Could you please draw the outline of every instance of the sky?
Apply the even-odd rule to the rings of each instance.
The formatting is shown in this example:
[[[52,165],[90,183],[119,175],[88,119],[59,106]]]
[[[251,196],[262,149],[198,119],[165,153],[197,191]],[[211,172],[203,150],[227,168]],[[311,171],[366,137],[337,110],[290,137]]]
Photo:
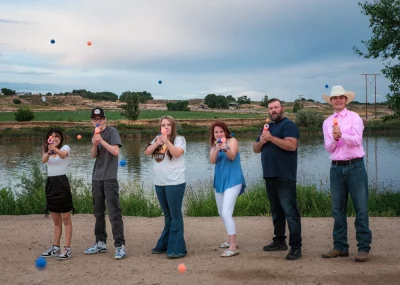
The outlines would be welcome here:
[[[383,66],[379,59],[367,59],[357,56],[353,50],[354,46],[366,50],[361,41],[371,39],[368,17],[362,14],[357,1],[341,0],[240,0],[81,0],[0,0],[0,88],[9,88],[22,92],[67,92],[76,89],[85,89],[93,92],[110,91],[119,95],[125,91],[148,91],[156,99],[202,99],[208,94],[246,96],[255,101],[259,101],[266,95],[286,101],[293,101],[301,97],[322,102],[322,93],[330,94],[332,85],[341,85],[347,90],[356,92],[356,101],[365,102],[366,86],[365,73],[380,73]],[[389,83],[382,75],[377,75],[377,102],[385,101]],[[374,76],[368,76],[368,102],[375,102]]]

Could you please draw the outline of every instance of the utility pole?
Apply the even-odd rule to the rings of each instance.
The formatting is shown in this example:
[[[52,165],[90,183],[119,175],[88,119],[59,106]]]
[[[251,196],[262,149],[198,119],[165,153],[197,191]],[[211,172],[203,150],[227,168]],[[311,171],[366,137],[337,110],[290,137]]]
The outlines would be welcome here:
[[[377,91],[376,82],[376,76],[381,74],[360,74],[365,76],[365,80],[366,96],[366,101],[365,105],[366,109],[366,121],[368,118],[368,112],[367,114],[368,108],[367,106],[368,102],[368,82],[373,88],[374,86],[375,94],[374,104],[375,112],[375,118],[377,118],[376,100],[376,89]],[[369,75],[374,76],[374,78],[372,82],[369,81],[368,78]]]

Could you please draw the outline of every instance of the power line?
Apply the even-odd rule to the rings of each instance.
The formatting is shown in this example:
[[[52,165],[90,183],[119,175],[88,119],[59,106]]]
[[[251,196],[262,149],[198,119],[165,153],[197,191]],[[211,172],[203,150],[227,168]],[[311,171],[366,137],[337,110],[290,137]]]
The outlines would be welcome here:
[[[376,101],[376,76],[381,74],[360,74],[365,76],[365,80],[366,94],[366,104],[365,102],[366,110],[366,120],[368,119],[368,115],[367,111],[368,107],[368,83],[374,88],[375,92],[375,100],[374,104],[375,108],[375,118],[377,118]],[[368,76],[370,75],[375,76],[372,78],[374,78],[372,82],[368,80]]]

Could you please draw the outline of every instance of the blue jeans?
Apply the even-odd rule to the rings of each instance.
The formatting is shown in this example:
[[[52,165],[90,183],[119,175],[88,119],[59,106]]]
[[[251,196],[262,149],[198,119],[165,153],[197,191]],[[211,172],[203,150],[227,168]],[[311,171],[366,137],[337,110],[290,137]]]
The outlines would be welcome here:
[[[173,254],[178,255],[186,254],[186,245],[184,237],[184,227],[182,211],[182,204],[185,191],[186,183],[184,183],[177,185],[159,186],[155,186],[157,196],[164,215],[165,225],[162,233],[158,241],[156,246],[153,250],[160,252],[167,252],[167,255]]]
[[[270,202],[270,206],[274,228],[274,233],[275,237],[273,239],[275,242],[284,243],[286,238],[285,233],[286,222],[287,220],[290,235],[289,238],[289,245],[293,248],[301,248],[302,244],[300,215],[297,204],[296,185],[296,181],[279,178],[266,178],[266,184],[267,194]]]
[[[372,239],[372,234],[369,228],[368,205],[368,181],[366,169],[363,161],[343,166],[331,165],[330,172],[330,182],[332,205],[332,213],[334,220],[333,236],[334,248],[343,252],[347,252],[349,247],[347,240],[347,211],[348,195],[350,194],[356,213],[355,224],[358,251],[369,252]]]

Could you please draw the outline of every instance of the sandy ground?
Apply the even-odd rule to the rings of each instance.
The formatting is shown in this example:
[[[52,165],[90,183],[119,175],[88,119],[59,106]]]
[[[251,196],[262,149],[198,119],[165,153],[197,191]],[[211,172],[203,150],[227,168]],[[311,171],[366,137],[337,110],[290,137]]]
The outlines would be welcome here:
[[[35,260],[43,250],[48,247],[52,240],[52,221],[41,215],[17,216],[0,216],[0,284],[149,284],[153,285],[168,284],[319,284],[400,284],[400,218],[371,218],[370,223],[373,234],[373,241],[370,261],[363,263],[354,262],[355,244],[354,218],[349,219],[350,258],[321,259],[321,252],[331,249],[332,245],[331,229],[333,221],[329,218],[303,218],[303,257],[296,261],[287,261],[283,258],[287,252],[263,252],[262,247],[270,241],[273,231],[271,217],[236,217],[240,255],[229,258],[218,257],[221,251],[217,246],[225,240],[225,232],[222,222],[218,217],[208,218],[185,218],[185,234],[187,242],[188,256],[175,260],[167,259],[165,255],[152,255],[151,250],[159,235],[163,225],[163,218],[124,217],[128,257],[118,262],[113,258],[114,250],[112,239],[108,241],[110,252],[88,256],[83,254],[83,249],[94,241],[93,232],[94,216],[79,214],[73,217],[74,232],[72,245],[73,259],[61,261],[54,258],[48,259],[47,268],[41,271],[35,268]],[[177,266],[183,262],[188,270],[184,273],[178,273]],[[108,233],[111,226],[107,220]]]

